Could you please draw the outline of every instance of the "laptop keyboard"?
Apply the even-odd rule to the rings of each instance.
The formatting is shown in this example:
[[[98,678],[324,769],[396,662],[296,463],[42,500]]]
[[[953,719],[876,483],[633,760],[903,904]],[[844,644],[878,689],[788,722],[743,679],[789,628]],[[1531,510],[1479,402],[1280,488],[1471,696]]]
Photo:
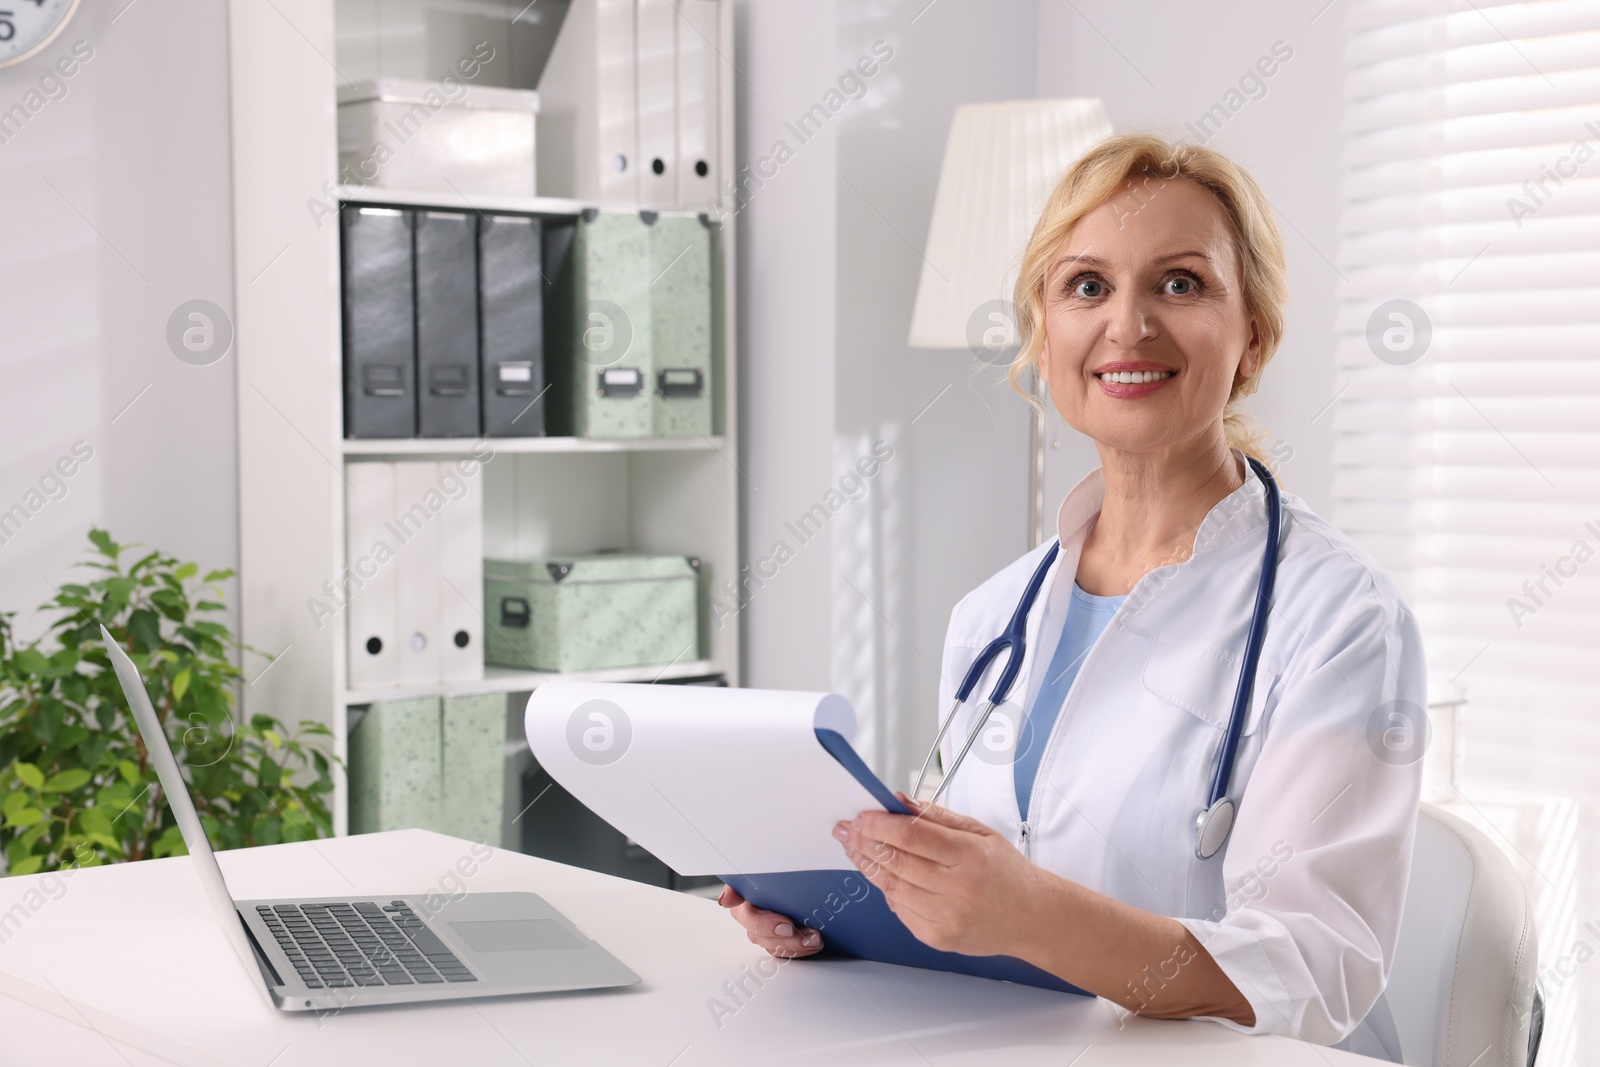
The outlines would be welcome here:
[[[258,905],[256,911],[309,989],[475,982],[475,976],[403,901],[395,900],[384,906],[372,901],[266,905]]]

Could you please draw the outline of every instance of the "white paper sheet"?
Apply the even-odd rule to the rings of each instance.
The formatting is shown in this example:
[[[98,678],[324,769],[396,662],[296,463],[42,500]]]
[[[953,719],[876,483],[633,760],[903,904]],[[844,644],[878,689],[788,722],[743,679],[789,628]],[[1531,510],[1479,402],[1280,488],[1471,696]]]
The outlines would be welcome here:
[[[846,699],[834,694],[689,686],[547,681],[530,695],[524,723],[533,755],[557,782],[608,822],[683,875],[721,875],[851,868],[831,830],[836,821],[882,807],[819,743],[813,730],[824,726],[852,739],[856,715]]]

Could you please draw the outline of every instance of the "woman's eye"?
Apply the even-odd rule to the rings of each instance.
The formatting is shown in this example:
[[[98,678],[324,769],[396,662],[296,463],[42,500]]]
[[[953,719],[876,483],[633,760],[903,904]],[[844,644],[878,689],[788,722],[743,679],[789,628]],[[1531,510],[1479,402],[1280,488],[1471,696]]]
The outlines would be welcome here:
[[[1197,286],[1193,278],[1183,275],[1179,275],[1168,279],[1165,284],[1166,291],[1171,295],[1188,295],[1196,290]]]
[[[1103,295],[1104,291],[1103,283],[1097,279],[1085,278],[1075,283],[1072,290],[1074,295],[1082,298],[1093,299]]]

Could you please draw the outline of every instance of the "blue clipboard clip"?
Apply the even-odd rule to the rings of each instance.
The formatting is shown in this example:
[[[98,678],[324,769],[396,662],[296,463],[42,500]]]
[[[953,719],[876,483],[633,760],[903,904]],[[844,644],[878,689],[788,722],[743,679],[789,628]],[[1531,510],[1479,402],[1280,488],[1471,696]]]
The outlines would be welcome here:
[[[936,950],[920,942],[890,909],[882,892],[854,868],[844,867],[836,870],[724,875],[722,880],[755,906],[783,914],[823,935],[823,956],[839,956],[950,972],[1034,986],[1084,996],[1093,995],[1023,960],[1007,956],[974,956]],[[821,745],[864,786],[885,810],[898,814],[913,814],[872,772],[844,737],[835,731],[819,728],[815,731]]]

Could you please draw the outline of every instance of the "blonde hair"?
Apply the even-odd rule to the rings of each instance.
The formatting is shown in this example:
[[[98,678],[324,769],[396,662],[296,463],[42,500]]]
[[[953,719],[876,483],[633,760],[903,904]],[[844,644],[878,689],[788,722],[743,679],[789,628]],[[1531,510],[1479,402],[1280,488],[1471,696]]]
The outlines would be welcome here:
[[[1177,144],[1150,133],[1135,132],[1112,136],[1094,145],[1067,169],[1046,202],[1024,252],[1014,293],[1020,349],[1009,369],[1010,384],[1036,405],[1039,401],[1021,383],[1024,374],[1038,369],[1045,340],[1045,292],[1054,259],[1070,231],[1085,215],[1112,199],[1130,182],[1143,191],[1178,179],[1193,182],[1213,194],[1230,224],[1241,269],[1244,307],[1259,329],[1261,356],[1252,376],[1237,372],[1224,413],[1224,432],[1228,444],[1266,463],[1261,446],[1265,434],[1237,404],[1256,390],[1261,375],[1282,339],[1287,288],[1283,247],[1271,206],[1255,181],[1241,166],[1214,150],[1194,144]]]

